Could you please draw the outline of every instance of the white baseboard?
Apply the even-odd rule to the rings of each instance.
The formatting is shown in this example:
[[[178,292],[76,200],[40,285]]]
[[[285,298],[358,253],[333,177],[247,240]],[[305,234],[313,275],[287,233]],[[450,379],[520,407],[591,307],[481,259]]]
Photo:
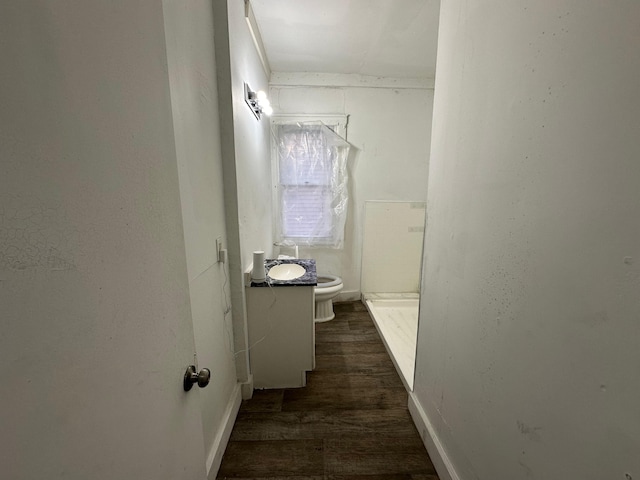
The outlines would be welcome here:
[[[440,441],[440,440],[424,410],[416,397],[414,392],[410,392],[409,397],[408,408],[415,424],[432,461],[441,480],[461,480]]]
[[[254,387],[254,383],[253,374],[249,374],[248,379],[247,381],[241,384],[241,389],[242,399],[245,400],[251,399],[253,394]]]
[[[212,480],[216,478],[221,464],[222,458],[226,449],[242,400],[241,393],[241,384],[236,384],[233,392],[223,416],[223,423],[217,434],[210,451],[209,451],[206,463],[207,479]]]

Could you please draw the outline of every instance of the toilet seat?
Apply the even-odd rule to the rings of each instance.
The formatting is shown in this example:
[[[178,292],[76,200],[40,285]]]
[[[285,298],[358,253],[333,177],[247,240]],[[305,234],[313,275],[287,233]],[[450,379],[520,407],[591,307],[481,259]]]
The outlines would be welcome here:
[[[338,285],[342,283],[342,281],[339,277],[331,275],[326,274],[324,275],[318,275],[317,280],[317,287],[322,288],[326,288]],[[321,281],[325,279],[327,281]]]

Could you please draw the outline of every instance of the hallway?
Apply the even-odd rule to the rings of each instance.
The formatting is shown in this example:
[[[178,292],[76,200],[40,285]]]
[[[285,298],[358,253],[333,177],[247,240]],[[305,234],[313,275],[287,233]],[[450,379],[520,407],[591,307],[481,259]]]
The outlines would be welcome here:
[[[316,325],[316,369],[307,375],[307,388],[255,391],[252,400],[243,402],[218,474],[218,479],[263,479],[288,478],[302,480],[438,480],[437,475],[407,410],[407,393],[364,306],[359,302],[335,304],[336,317],[333,321]]]

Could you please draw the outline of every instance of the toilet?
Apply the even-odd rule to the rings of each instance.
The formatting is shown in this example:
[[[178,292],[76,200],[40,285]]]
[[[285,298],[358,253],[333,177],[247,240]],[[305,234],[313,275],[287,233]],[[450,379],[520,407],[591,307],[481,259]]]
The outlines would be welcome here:
[[[317,281],[317,285],[314,290],[315,296],[315,322],[318,323],[332,320],[335,316],[333,309],[333,300],[343,288],[342,278],[336,276],[325,274],[318,274]]]

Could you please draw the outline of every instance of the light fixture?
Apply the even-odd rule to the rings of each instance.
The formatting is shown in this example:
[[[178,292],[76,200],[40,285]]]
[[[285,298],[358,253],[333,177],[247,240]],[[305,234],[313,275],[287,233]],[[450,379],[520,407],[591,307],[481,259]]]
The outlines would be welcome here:
[[[248,84],[244,82],[245,101],[258,120],[260,119],[262,114],[269,116],[273,113],[273,110],[265,92],[261,91],[256,92],[252,91]]]

